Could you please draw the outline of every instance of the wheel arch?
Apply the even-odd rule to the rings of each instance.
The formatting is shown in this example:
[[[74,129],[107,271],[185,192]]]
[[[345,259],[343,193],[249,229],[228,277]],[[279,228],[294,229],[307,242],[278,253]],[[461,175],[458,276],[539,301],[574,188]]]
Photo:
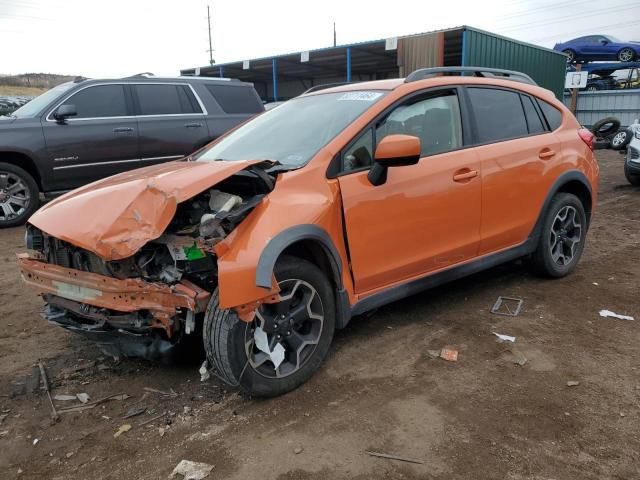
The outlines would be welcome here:
[[[11,151],[0,151],[0,162],[8,163],[24,170],[32,176],[41,192],[43,190],[40,172],[32,158],[24,153]]]
[[[336,328],[343,328],[351,318],[349,300],[342,281],[342,263],[340,255],[329,235],[324,229],[316,225],[309,224],[291,227],[281,232],[270,240],[260,255],[256,271],[256,287],[271,288],[273,272],[277,261],[281,256],[286,255],[302,258],[314,264],[324,272],[334,288],[336,296]]]
[[[558,177],[549,190],[542,206],[532,233],[529,238],[529,244],[534,249],[541,233],[546,213],[554,196],[559,193],[570,193],[576,195],[580,200],[583,205],[587,219],[587,227],[589,226],[592,210],[593,212],[593,195],[591,186],[585,174],[580,171],[572,170],[565,173]]]

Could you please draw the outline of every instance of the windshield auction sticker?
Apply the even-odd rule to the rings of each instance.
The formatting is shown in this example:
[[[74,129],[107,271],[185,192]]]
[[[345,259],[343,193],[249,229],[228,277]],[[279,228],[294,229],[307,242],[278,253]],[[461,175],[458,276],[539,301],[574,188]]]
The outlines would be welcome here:
[[[358,91],[356,92],[349,92],[345,93],[337,99],[340,101],[349,101],[353,100],[358,101],[365,101],[370,102],[374,101],[383,95],[379,92]]]

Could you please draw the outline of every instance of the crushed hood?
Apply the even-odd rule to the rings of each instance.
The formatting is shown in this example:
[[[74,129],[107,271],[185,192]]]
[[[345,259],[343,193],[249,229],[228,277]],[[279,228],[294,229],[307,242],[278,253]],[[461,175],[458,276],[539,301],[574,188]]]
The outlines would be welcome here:
[[[68,193],[48,203],[34,214],[29,220],[31,224],[52,236],[93,252],[105,260],[119,260],[132,255],[148,242],[161,236],[175,215],[177,204],[195,196],[250,165],[261,162],[257,160],[226,162],[175,161],[147,167],[127,172],[90,184]]]

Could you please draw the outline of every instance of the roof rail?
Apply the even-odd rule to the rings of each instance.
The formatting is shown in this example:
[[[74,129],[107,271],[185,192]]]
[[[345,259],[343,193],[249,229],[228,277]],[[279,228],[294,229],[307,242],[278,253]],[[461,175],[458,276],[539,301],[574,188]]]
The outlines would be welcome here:
[[[524,73],[520,72],[502,69],[469,66],[471,67],[443,67],[425,68],[417,70],[413,72],[405,78],[405,83],[421,80],[442,74],[443,75],[458,73],[463,74],[468,72],[472,74],[471,76],[502,79],[505,80],[511,80],[517,82],[535,85],[538,85],[531,77]]]
[[[143,72],[124,78],[147,78],[156,76],[153,73],[149,72]]]
[[[333,83],[330,83],[318,85],[314,86],[303,92],[303,95],[309,93],[318,91],[326,89],[340,86],[345,85],[352,83],[358,83],[356,82],[337,82]]]

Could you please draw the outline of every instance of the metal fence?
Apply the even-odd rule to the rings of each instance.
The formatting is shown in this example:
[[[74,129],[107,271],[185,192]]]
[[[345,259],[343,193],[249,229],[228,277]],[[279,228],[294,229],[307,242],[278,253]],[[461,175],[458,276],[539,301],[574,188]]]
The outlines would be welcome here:
[[[585,126],[591,126],[597,121],[603,118],[612,116],[618,118],[623,126],[627,126],[633,123],[635,119],[640,118],[640,89],[632,89],[634,90],[588,91],[583,91],[579,92],[577,104],[576,115],[579,122]],[[565,105],[569,106],[571,102],[571,95],[565,92],[563,100]]]

